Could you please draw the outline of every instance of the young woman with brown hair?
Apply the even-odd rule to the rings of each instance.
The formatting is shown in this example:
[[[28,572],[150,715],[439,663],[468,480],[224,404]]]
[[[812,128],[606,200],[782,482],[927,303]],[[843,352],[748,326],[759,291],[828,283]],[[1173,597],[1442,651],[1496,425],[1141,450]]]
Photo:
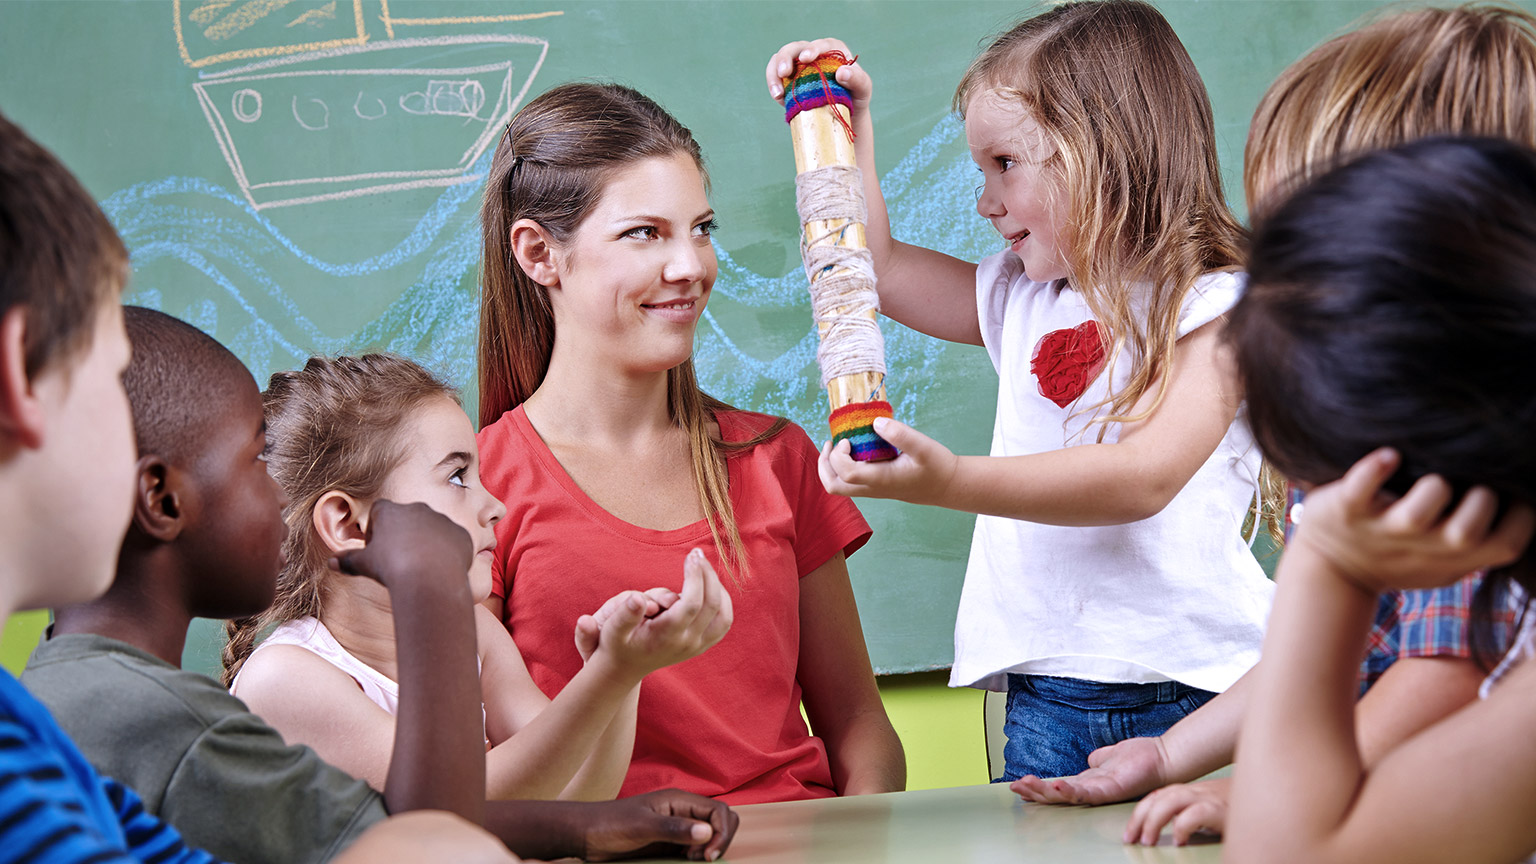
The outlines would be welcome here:
[[[511,631],[536,682],[552,696],[581,668],[568,636],[577,616],[617,590],[671,582],[685,553],[696,545],[721,571],[736,612],[732,631],[699,658],[650,675],[641,690],[634,756],[623,789],[626,794],[669,785],[739,803],[898,790],[904,787],[903,755],[875,686],[844,561],[871,533],[852,503],[824,493],[816,477],[816,451],[805,433],[785,420],[733,409],[699,390],[691,358],[695,330],[718,269],[709,233],[714,226],[700,149],[687,130],[646,96],[614,84],[568,84],[547,92],[518,111],[497,150],[485,196],[479,441],[486,487],[506,504],[509,514],[497,524],[496,581],[490,605]]]

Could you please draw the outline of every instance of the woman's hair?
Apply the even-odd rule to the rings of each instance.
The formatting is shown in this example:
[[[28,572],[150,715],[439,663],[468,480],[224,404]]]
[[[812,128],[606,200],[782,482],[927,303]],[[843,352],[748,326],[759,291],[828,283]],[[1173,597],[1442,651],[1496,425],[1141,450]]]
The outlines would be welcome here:
[[[489,425],[527,399],[539,387],[548,369],[555,338],[555,321],[546,288],[525,275],[512,254],[511,227],[518,219],[530,219],[544,228],[558,243],[567,243],[601,198],[608,181],[638,161],[687,154],[705,175],[702,152],[690,132],[656,103],[634,89],[607,83],[572,83],[556,87],[528,103],[513,118],[494,155],[482,209],[483,242],[482,299],[479,339],[479,409],[481,426]],[[700,391],[691,358],[668,372],[668,409],[673,421],[688,431],[695,481],[703,511],[725,565],[745,573],[744,550],[729,496],[725,458],[729,453],[753,447],[781,431],[788,422],[780,419],[746,441],[725,443],[709,431],[716,413],[731,407]]]
[[[1514,7],[1471,4],[1448,9],[1424,9],[1395,13],[1323,43],[1287,68],[1266,92],[1252,120],[1245,153],[1244,186],[1250,213],[1258,214],[1290,189],[1347,157],[1432,135],[1487,135],[1536,146],[1536,16]]]
[[[1019,24],[996,40],[969,66],[956,91],[953,107],[963,115],[974,98],[990,91],[1024,111],[1037,122],[1056,151],[1046,164],[1069,227],[1064,250],[1071,286],[1081,292],[1111,339],[1110,364],[1123,355],[1133,364],[1127,385],[1093,410],[1109,406],[1103,424],[1145,418],[1157,405],[1133,415],[1134,406],[1155,384],[1159,402],[1166,386],[1185,298],[1198,277],[1210,271],[1240,266],[1244,230],[1228,208],[1223,194],[1210,101],[1192,60],[1166,20],[1149,4],[1135,0],[1065,3]]]
[[[1536,503],[1536,448],[1529,446],[1536,415],[1536,150],[1494,138],[1431,138],[1390,150],[1374,152],[1317,179],[1280,204],[1256,228],[1249,264],[1250,286],[1231,314],[1226,335],[1235,353],[1257,442],[1276,467],[1292,479],[1318,484],[1336,480],[1357,460],[1379,446],[1392,446],[1403,459],[1387,488],[1401,495],[1420,476],[1439,473],[1461,492],[1474,485],[1489,486],[1505,501]],[[1480,592],[1489,597],[1511,578],[1536,589],[1529,550],[1519,563],[1490,575]]]
[[[434,398],[458,399],[456,390],[411,360],[390,354],[376,353],[353,357],[312,357],[300,371],[274,373],[264,396],[268,469],[290,499],[284,514],[289,533],[284,544],[285,560],[273,605],[258,616],[232,620],[225,626],[228,640],[223,653],[224,682],[228,687],[255,646],[256,638],[273,626],[307,616],[320,617],[326,597],[329,552],[316,533],[312,520],[314,507],[324,494],[337,490],[363,502],[375,500],[386,477],[405,457],[397,435],[417,409]]]

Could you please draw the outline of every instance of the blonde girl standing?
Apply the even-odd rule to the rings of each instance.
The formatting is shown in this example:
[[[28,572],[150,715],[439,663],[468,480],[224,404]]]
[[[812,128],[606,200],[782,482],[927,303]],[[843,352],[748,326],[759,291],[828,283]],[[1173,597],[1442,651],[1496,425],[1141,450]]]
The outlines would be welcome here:
[[[895,421],[877,421],[880,434],[904,452],[889,463],[855,463],[843,448],[823,452],[819,471],[829,491],[894,498],[979,513],[958,614],[951,685],[1008,689],[1006,777],[1076,774],[1094,748],[1166,728],[1232,683],[1255,662],[1272,591],[1241,530],[1258,493],[1260,457],[1241,415],[1241,394],[1220,349],[1221,318],[1243,290],[1238,268],[1243,231],[1223,200],[1208,96],[1192,62],[1166,21],[1145,2],[1065,3],[1006,32],[969,67],[954,97],[980,177],[976,210],[1001,234],[1006,248],[977,265],[892,239],[874,164],[869,77],[857,63],[839,68],[836,78],[853,96],[853,126],[869,209],[869,238],[884,313],[940,339],[985,346],[1001,378],[991,457],[957,457],[938,443]],[[833,39],[786,45],[768,62],[767,79],[775,98],[794,63],[847,47]]]

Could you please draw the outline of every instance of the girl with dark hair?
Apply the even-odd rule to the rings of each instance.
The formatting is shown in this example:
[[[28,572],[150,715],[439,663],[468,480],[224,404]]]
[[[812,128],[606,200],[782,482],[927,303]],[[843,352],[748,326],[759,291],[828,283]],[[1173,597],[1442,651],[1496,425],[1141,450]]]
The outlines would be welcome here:
[[[1535,851],[1536,753],[1528,730],[1536,705],[1536,664],[1521,664],[1484,700],[1413,736],[1367,767],[1361,758],[1353,724],[1357,662],[1380,590],[1444,585],[1475,569],[1493,567],[1483,591],[1514,578],[1528,587],[1533,573],[1527,547],[1536,519],[1536,451],[1529,443],[1536,403],[1536,150],[1494,139],[1431,139],[1368,156],[1321,177],[1275,210],[1257,229],[1249,265],[1251,285],[1233,312],[1229,330],[1257,439],[1281,473],[1312,489],[1304,518],[1280,566],[1279,590],[1242,735],[1227,836],[1231,858],[1248,862],[1511,861]]]

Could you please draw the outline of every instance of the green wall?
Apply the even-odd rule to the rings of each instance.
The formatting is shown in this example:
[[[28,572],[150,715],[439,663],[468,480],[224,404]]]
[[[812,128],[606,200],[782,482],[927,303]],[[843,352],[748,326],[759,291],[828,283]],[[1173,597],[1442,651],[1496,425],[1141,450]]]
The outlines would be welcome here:
[[[135,277],[127,299],[187,318],[231,346],[261,380],[316,353],[386,348],[412,355],[466,386],[473,383],[479,178],[502,124],[512,108],[554,84],[579,77],[615,78],[650,93],[696,131],[712,170],[721,272],[696,345],[705,388],[740,406],[787,415],[822,438],[827,407],[816,385],[813,330],[798,257],[791,146],[782,117],[765,94],[761,70],[770,52],[789,39],[828,34],[846,35],[876,80],[877,157],[896,231],[904,238],[975,259],[998,248],[998,237],[973,211],[974,170],[948,106],[952,88],[981,41],[1031,7],[1016,0],[948,0],[944,2],[476,2],[472,0],[297,0],[282,2],[0,2],[0,108],[59,153],[102,201],[132,251]],[[886,674],[946,668],[952,660],[951,630],[973,519],[962,514],[884,501],[863,501],[876,539],[849,562],[873,661]],[[1376,5],[1370,2],[1178,1],[1160,3],[1209,83],[1229,189],[1234,190],[1248,117],[1267,82],[1297,55]],[[996,379],[980,349],[943,344],[886,321],[890,392],[899,416],[964,454],[987,451]]]

